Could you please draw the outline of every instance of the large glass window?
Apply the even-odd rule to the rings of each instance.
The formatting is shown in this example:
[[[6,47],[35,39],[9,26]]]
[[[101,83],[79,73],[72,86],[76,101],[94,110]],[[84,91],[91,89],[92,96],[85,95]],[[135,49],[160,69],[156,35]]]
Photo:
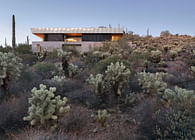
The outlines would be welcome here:
[[[96,42],[101,41],[111,41],[111,35],[109,34],[83,34],[82,37],[82,41],[92,41]]]
[[[44,34],[44,41],[64,41],[64,35],[62,34]]]

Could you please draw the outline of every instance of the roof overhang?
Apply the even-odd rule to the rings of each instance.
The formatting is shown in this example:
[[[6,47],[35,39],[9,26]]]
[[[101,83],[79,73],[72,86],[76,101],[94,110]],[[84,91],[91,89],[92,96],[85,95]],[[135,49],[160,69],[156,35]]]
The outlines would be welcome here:
[[[121,28],[109,28],[105,27],[107,28],[31,28],[31,32],[34,34],[38,34],[51,33],[61,33],[65,34],[70,33],[103,33],[118,34],[123,34],[124,32],[125,31]]]

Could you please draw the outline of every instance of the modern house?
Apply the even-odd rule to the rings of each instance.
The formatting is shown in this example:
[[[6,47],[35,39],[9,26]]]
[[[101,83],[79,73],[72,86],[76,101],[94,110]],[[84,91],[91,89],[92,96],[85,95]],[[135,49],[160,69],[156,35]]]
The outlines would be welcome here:
[[[51,51],[55,49],[62,49],[63,44],[64,45],[73,46],[77,46],[80,50],[81,51],[87,51],[89,48],[89,46],[93,47],[101,45],[103,41],[115,41],[122,37],[125,31],[121,28],[101,27],[98,28],[31,28],[32,33],[42,39],[42,41],[36,41],[32,42],[32,51],[35,52],[39,52],[43,50]]]

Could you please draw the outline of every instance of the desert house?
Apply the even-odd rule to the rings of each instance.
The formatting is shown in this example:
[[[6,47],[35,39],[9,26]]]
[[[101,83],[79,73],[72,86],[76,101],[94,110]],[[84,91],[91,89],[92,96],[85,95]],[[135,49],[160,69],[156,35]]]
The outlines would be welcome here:
[[[87,51],[89,48],[89,46],[93,47],[101,45],[103,41],[115,41],[122,37],[125,31],[121,28],[101,27],[97,27],[99,28],[31,28],[31,32],[42,39],[42,41],[33,41],[32,44],[32,51],[35,52],[39,52],[43,50],[52,51],[55,49],[61,49],[63,45],[73,46],[77,47],[80,51]]]

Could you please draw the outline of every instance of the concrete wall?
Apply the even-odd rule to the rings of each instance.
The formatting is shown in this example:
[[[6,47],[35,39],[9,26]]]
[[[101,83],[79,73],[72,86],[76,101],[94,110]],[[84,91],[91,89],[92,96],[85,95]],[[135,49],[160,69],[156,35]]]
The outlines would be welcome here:
[[[44,50],[51,51],[56,50],[54,49],[60,50],[62,49],[62,45],[65,44],[81,44],[81,46],[73,46],[76,47],[80,52],[84,52],[89,51],[90,48],[101,47],[103,45],[102,42],[71,42],[55,41],[50,41],[46,42],[36,41],[37,42],[32,42],[32,50],[33,52],[37,52],[37,45],[40,44],[42,52]],[[127,42],[130,44],[128,45],[134,47],[134,43],[133,45],[132,42]]]
[[[73,46],[75,47],[80,51],[82,52],[89,51],[90,48],[93,47],[91,48],[102,46],[102,42],[70,42],[54,41],[43,42],[39,41],[34,41],[36,42],[32,42],[32,50],[33,52],[37,52],[37,45],[40,44],[41,48],[41,50],[45,50],[50,51],[56,50],[54,49],[60,50],[62,49],[62,45],[65,44],[81,44],[81,46]]]

